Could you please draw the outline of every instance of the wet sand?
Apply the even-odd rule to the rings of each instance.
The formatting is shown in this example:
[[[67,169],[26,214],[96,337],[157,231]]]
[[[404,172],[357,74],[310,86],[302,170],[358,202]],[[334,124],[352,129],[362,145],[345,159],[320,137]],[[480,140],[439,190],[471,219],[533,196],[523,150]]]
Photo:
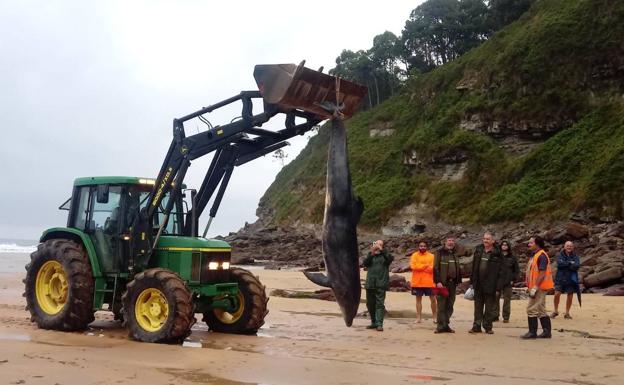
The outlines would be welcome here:
[[[231,335],[208,332],[202,321],[196,324],[186,346],[149,344],[132,341],[109,313],[98,313],[90,331],[70,333],[39,330],[29,320],[29,315],[24,309],[22,273],[0,273],[0,384],[222,384],[413,384],[422,383],[445,384],[621,384],[624,378],[624,301],[622,297],[585,296],[582,310],[575,302],[572,320],[557,319],[553,321],[554,335],[552,340],[521,341],[518,336],[526,331],[525,301],[513,301],[511,324],[495,323],[495,335],[471,335],[467,333],[472,323],[472,303],[458,297],[452,322],[457,334],[434,335],[427,298],[424,302],[426,318],[421,325],[415,323],[414,298],[407,293],[388,293],[387,308],[389,312],[384,332],[367,330],[368,319],[357,317],[352,328],[345,327],[336,303],[311,299],[291,299],[270,297],[267,323],[256,336]],[[313,290],[318,289],[298,272],[257,270],[259,276],[268,289]],[[548,307],[552,308],[552,297],[548,297]],[[362,303],[360,313],[366,309]]]

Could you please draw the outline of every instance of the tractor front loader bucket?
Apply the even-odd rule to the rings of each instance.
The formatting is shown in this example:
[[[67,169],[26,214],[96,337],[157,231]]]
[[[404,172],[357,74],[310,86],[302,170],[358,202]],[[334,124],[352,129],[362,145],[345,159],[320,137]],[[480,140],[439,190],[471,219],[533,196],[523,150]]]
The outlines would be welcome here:
[[[313,113],[324,119],[332,118],[332,114],[322,107],[323,103],[339,106],[344,119],[351,117],[357,109],[362,99],[367,94],[367,88],[358,84],[304,67],[303,62],[299,65],[290,64],[256,65],[254,71],[254,77],[265,102],[276,105],[284,112],[295,109]]]

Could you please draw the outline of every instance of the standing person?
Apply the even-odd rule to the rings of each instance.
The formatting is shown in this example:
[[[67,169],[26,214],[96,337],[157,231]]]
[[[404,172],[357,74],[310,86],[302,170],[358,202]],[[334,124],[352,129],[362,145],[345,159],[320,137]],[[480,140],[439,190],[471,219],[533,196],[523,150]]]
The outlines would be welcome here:
[[[394,257],[388,251],[384,249],[384,244],[382,240],[376,240],[371,246],[370,251],[362,264],[367,268],[367,275],[365,284],[366,294],[366,305],[371,318],[371,324],[367,328],[379,331],[383,331],[383,323],[385,312],[385,302],[386,292],[389,286],[389,267]]]
[[[486,232],[483,236],[483,243],[475,248],[473,255],[473,259],[471,281],[474,291],[474,316],[473,327],[469,332],[472,334],[482,332],[482,325],[487,334],[493,334],[493,321],[497,317],[496,308],[496,301],[502,286],[501,275],[502,257],[500,251],[495,245],[495,241],[492,233]]]
[[[410,260],[410,267],[412,271],[411,288],[411,292],[416,298],[417,323],[422,323],[422,298],[424,295],[429,296],[433,320],[436,322],[437,314],[437,302],[433,292],[435,286],[433,276],[434,255],[428,251],[427,242],[421,241],[418,246],[418,250],[411,255]]]
[[[574,293],[578,293],[578,286],[579,282],[578,277],[578,270],[580,266],[580,258],[574,251],[574,245],[570,240],[564,243],[564,248],[557,255],[557,271],[555,279],[554,311],[551,315],[551,318],[556,318],[559,314],[558,309],[561,295],[563,291],[567,294],[566,303],[566,311],[564,317],[566,319],[571,319],[570,310],[573,300]]]
[[[550,319],[545,310],[545,305],[546,293],[554,287],[552,276],[550,260],[547,254],[544,250],[545,244],[544,240],[538,236],[530,238],[528,245],[529,249],[534,253],[527,264],[526,277],[527,288],[529,291],[529,300],[527,310],[529,331],[520,338],[524,339],[547,338],[552,338]],[[537,335],[538,319],[540,321],[543,331],[539,336]]]
[[[504,323],[508,323],[510,318],[512,290],[513,284],[519,277],[519,265],[516,257],[512,254],[511,245],[507,240],[501,242],[500,248],[501,250],[502,259],[501,280],[503,284],[501,291],[500,291],[496,301],[496,311],[497,317],[494,321],[498,321],[500,316],[500,298],[503,297],[503,303],[502,314]]]
[[[447,237],[443,247],[436,252],[434,260],[434,281],[436,284],[438,309],[437,310],[437,327],[435,333],[454,333],[454,330],[449,327],[450,319],[453,313],[456,294],[456,285],[461,283],[461,274],[459,261],[456,253],[454,237]]]

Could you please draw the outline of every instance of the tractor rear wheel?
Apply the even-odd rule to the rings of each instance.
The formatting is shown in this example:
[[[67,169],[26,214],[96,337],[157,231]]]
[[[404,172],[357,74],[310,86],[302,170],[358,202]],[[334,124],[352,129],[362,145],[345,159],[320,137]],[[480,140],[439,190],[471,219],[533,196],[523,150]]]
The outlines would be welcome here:
[[[203,320],[211,330],[218,332],[244,334],[254,334],[264,323],[264,318],[268,313],[267,306],[268,298],[265,291],[265,286],[261,284],[258,278],[248,271],[240,268],[231,268],[231,277],[237,282],[239,290],[238,297],[238,308],[232,312],[228,312],[222,309],[214,309],[205,313]]]
[[[182,279],[172,271],[160,268],[152,268],[137,274],[127,286],[126,291],[122,297],[123,311],[123,322],[131,337],[137,340],[145,342],[179,342],[188,336],[191,332],[191,326],[195,323],[192,295]]]
[[[94,319],[93,303],[94,289],[94,281],[91,267],[87,254],[82,246],[75,242],[65,239],[52,239],[41,243],[36,251],[31,254],[31,262],[26,265],[25,291],[24,295],[31,318],[40,328],[69,331],[85,329]]]

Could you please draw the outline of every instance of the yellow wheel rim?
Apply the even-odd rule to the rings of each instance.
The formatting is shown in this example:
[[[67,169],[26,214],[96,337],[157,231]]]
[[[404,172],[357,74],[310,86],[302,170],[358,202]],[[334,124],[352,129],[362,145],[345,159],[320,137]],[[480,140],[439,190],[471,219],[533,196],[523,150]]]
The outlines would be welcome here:
[[[40,308],[46,313],[50,315],[57,315],[63,308],[67,300],[68,292],[68,282],[66,274],[61,264],[57,261],[51,261],[46,262],[42,265],[37,274],[35,285],[36,298]]]
[[[213,309],[214,314],[217,319],[221,322],[225,324],[232,324],[236,322],[240,319],[244,312],[245,308],[245,300],[243,294],[239,291],[237,297],[239,305],[238,309],[233,312],[228,312],[223,309]]]
[[[155,288],[149,288],[142,291],[135,302],[135,318],[140,327],[149,332],[156,332],[162,328],[168,317],[169,313],[169,306],[166,298],[162,292]]]

